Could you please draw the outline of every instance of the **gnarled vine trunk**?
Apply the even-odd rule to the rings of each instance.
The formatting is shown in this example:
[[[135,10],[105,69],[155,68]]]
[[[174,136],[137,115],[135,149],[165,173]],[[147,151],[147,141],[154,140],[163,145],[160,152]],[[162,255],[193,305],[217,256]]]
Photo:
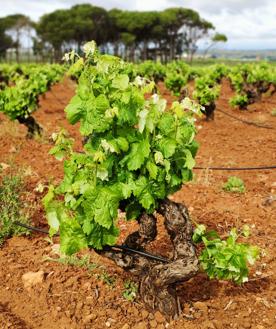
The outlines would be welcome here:
[[[207,121],[214,120],[214,115],[215,109],[216,107],[215,102],[211,102],[209,105],[205,105],[204,108],[204,110],[202,112],[205,114],[206,118]]]
[[[139,276],[140,282],[139,291],[142,299],[148,308],[161,311],[167,318],[175,318],[179,315],[181,311],[178,298],[176,294],[176,285],[182,282],[186,281],[195,276],[199,269],[199,265],[192,239],[192,226],[187,209],[185,206],[166,199],[161,204],[158,211],[165,219],[164,223],[173,246],[173,256],[167,263],[163,263],[143,257],[138,255],[120,251],[115,252],[108,249],[99,252],[103,255],[113,260],[119,266]],[[126,239],[124,245],[142,251],[148,243],[154,240],[157,235],[156,219],[154,215],[149,215],[144,213],[139,219],[139,230],[129,235]]]
[[[38,134],[40,136],[42,133],[42,129],[38,123],[35,120],[32,116],[30,116],[26,118],[24,117],[17,117],[17,119],[19,122],[19,123],[23,124],[28,128],[27,137],[28,138],[33,138],[35,134]]]

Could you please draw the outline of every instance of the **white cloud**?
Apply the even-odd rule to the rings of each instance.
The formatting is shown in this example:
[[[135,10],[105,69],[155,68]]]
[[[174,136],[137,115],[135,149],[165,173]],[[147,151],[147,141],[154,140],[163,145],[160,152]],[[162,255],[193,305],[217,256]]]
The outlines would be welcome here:
[[[194,8],[209,14],[213,14],[217,15],[222,13],[223,11],[227,11],[233,14],[239,13],[244,10],[251,10],[252,8],[256,8],[266,6],[266,4],[273,3],[273,0],[262,0],[264,1],[256,0],[167,0],[172,5],[182,6],[187,7]]]
[[[174,0],[134,0],[130,1],[112,0],[45,0],[41,1],[35,0],[0,0],[1,10],[1,16],[17,13],[23,13],[30,16],[36,20],[43,14],[49,12],[62,8],[68,8],[75,4],[84,3],[89,3],[109,9],[116,7],[131,10],[162,10],[169,7],[177,7],[181,6],[199,11],[200,15],[213,23],[218,31],[227,35],[229,41],[225,47],[229,48],[272,48],[276,49],[276,0]]]

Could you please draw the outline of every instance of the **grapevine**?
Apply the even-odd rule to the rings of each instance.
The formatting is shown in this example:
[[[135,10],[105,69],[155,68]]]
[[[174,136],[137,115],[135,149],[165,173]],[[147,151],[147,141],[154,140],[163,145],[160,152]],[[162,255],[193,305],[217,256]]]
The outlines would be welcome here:
[[[44,200],[51,236],[60,231],[61,251],[70,255],[86,247],[92,248],[101,254],[114,260],[116,264],[140,276],[139,292],[144,302],[152,309],[158,309],[168,317],[174,317],[180,312],[176,295],[176,283],[187,281],[198,273],[201,261],[201,266],[211,278],[230,279],[238,283],[245,282],[248,276],[247,261],[253,263],[258,255],[257,248],[238,243],[233,229],[225,242],[216,235],[209,235],[202,226],[197,226],[194,236],[191,220],[187,209],[184,205],[173,202],[167,198],[193,178],[192,170],[195,165],[195,157],[198,147],[195,138],[196,131],[194,115],[200,115],[202,110],[201,106],[187,98],[179,102],[174,102],[169,110],[165,101],[157,93],[146,99],[145,94],[151,93],[155,85],[153,81],[134,74],[132,68],[117,57],[99,54],[94,42],[89,42],[84,46],[85,58],[81,59],[77,54],[71,52],[67,57],[78,70],[78,85],[76,94],[65,109],[67,118],[71,124],[80,123],[80,132],[85,138],[83,153],[73,151],[73,140],[63,131],[53,136],[56,145],[50,152],[60,160],[64,159],[64,179],[58,187],[50,186]],[[118,219],[119,210],[124,213],[126,220],[135,219],[139,222],[139,230],[129,235],[123,244],[133,249],[143,250],[149,242],[157,237],[156,212],[164,217],[166,229],[173,245],[174,255],[165,265],[158,261],[146,259],[139,255],[125,253],[121,250],[115,251],[108,247],[114,245],[119,234]],[[193,240],[197,242],[203,242],[205,246],[198,260]],[[234,258],[239,256],[242,263],[235,264],[237,270],[233,270]],[[225,258],[223,270],[220,263]],[[238,270],[239,274],[231,273]]]
[[[32,138],[35,133],[41,134],[42,129],[32,116],[32,113],[37,109],[38,103],[38,96],[46,92],[52,84],[60,80],[63,74],[64,70],[60,65],[46,65],[42,67],[32,66],[34,65],[25,66],[17,66],[16,71],[6,71],[5,75],[5,84],[3,90],[0,90],[0,112],[2,112],[12,120],[17,120],[21,123],[26,125],[28,129],[28,137]],[[13,82],[10,86],[10,82]]]
[[[270,90],[271,95],[276,91],[275,87],[276,81],[275,69],[265,63],[262,63],[254,66],[249,64],[239,65],[233,68],[228,72],[228,76],[230,80],[233,89],[235,90],[236,94],[229,102],[231,106],[235,107],[239,107],[241,109],[246,109],[248,105],[253,103],[260,99],[266,93]]]

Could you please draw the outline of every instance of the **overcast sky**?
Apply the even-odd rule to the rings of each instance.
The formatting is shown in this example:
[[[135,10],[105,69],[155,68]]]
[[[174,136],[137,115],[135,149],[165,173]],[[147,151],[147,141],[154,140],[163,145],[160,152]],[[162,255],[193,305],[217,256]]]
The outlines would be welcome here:
[[[36,21],[43,14],[62,8],[68,8],[75,4],[82,3],[89,3],[103,7],[107,9],[118,8],[132,10],[162,10],[169,7],[182,7],[191,8],[197,10],[203,18],[211,21],[215,26],[217,31],[226,34],[229,40],[222,48],[229,49],[276,49],[276,0],[178,0],[89,0],[0,0],[0,17],[10,14],[19,13],[26,14]]]

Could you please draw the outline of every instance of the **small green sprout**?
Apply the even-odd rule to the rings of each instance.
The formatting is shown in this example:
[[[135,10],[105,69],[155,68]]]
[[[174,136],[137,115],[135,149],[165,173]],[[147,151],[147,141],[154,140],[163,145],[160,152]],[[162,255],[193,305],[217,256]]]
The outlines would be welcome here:
[[[125,288],[123,292],[123,296],[126,300],[131,301],[132,301],[136,298],[138,289],[138,287],[136,283],[132,281],[128,280],[124,283],[124,288]]]
[[[246,189],[245,190],[245,186],[243,180],[235,176],[230,176],[227,181],[223,186],[223,190],[227,191],[228,192],[240,193],[244,193]]]

